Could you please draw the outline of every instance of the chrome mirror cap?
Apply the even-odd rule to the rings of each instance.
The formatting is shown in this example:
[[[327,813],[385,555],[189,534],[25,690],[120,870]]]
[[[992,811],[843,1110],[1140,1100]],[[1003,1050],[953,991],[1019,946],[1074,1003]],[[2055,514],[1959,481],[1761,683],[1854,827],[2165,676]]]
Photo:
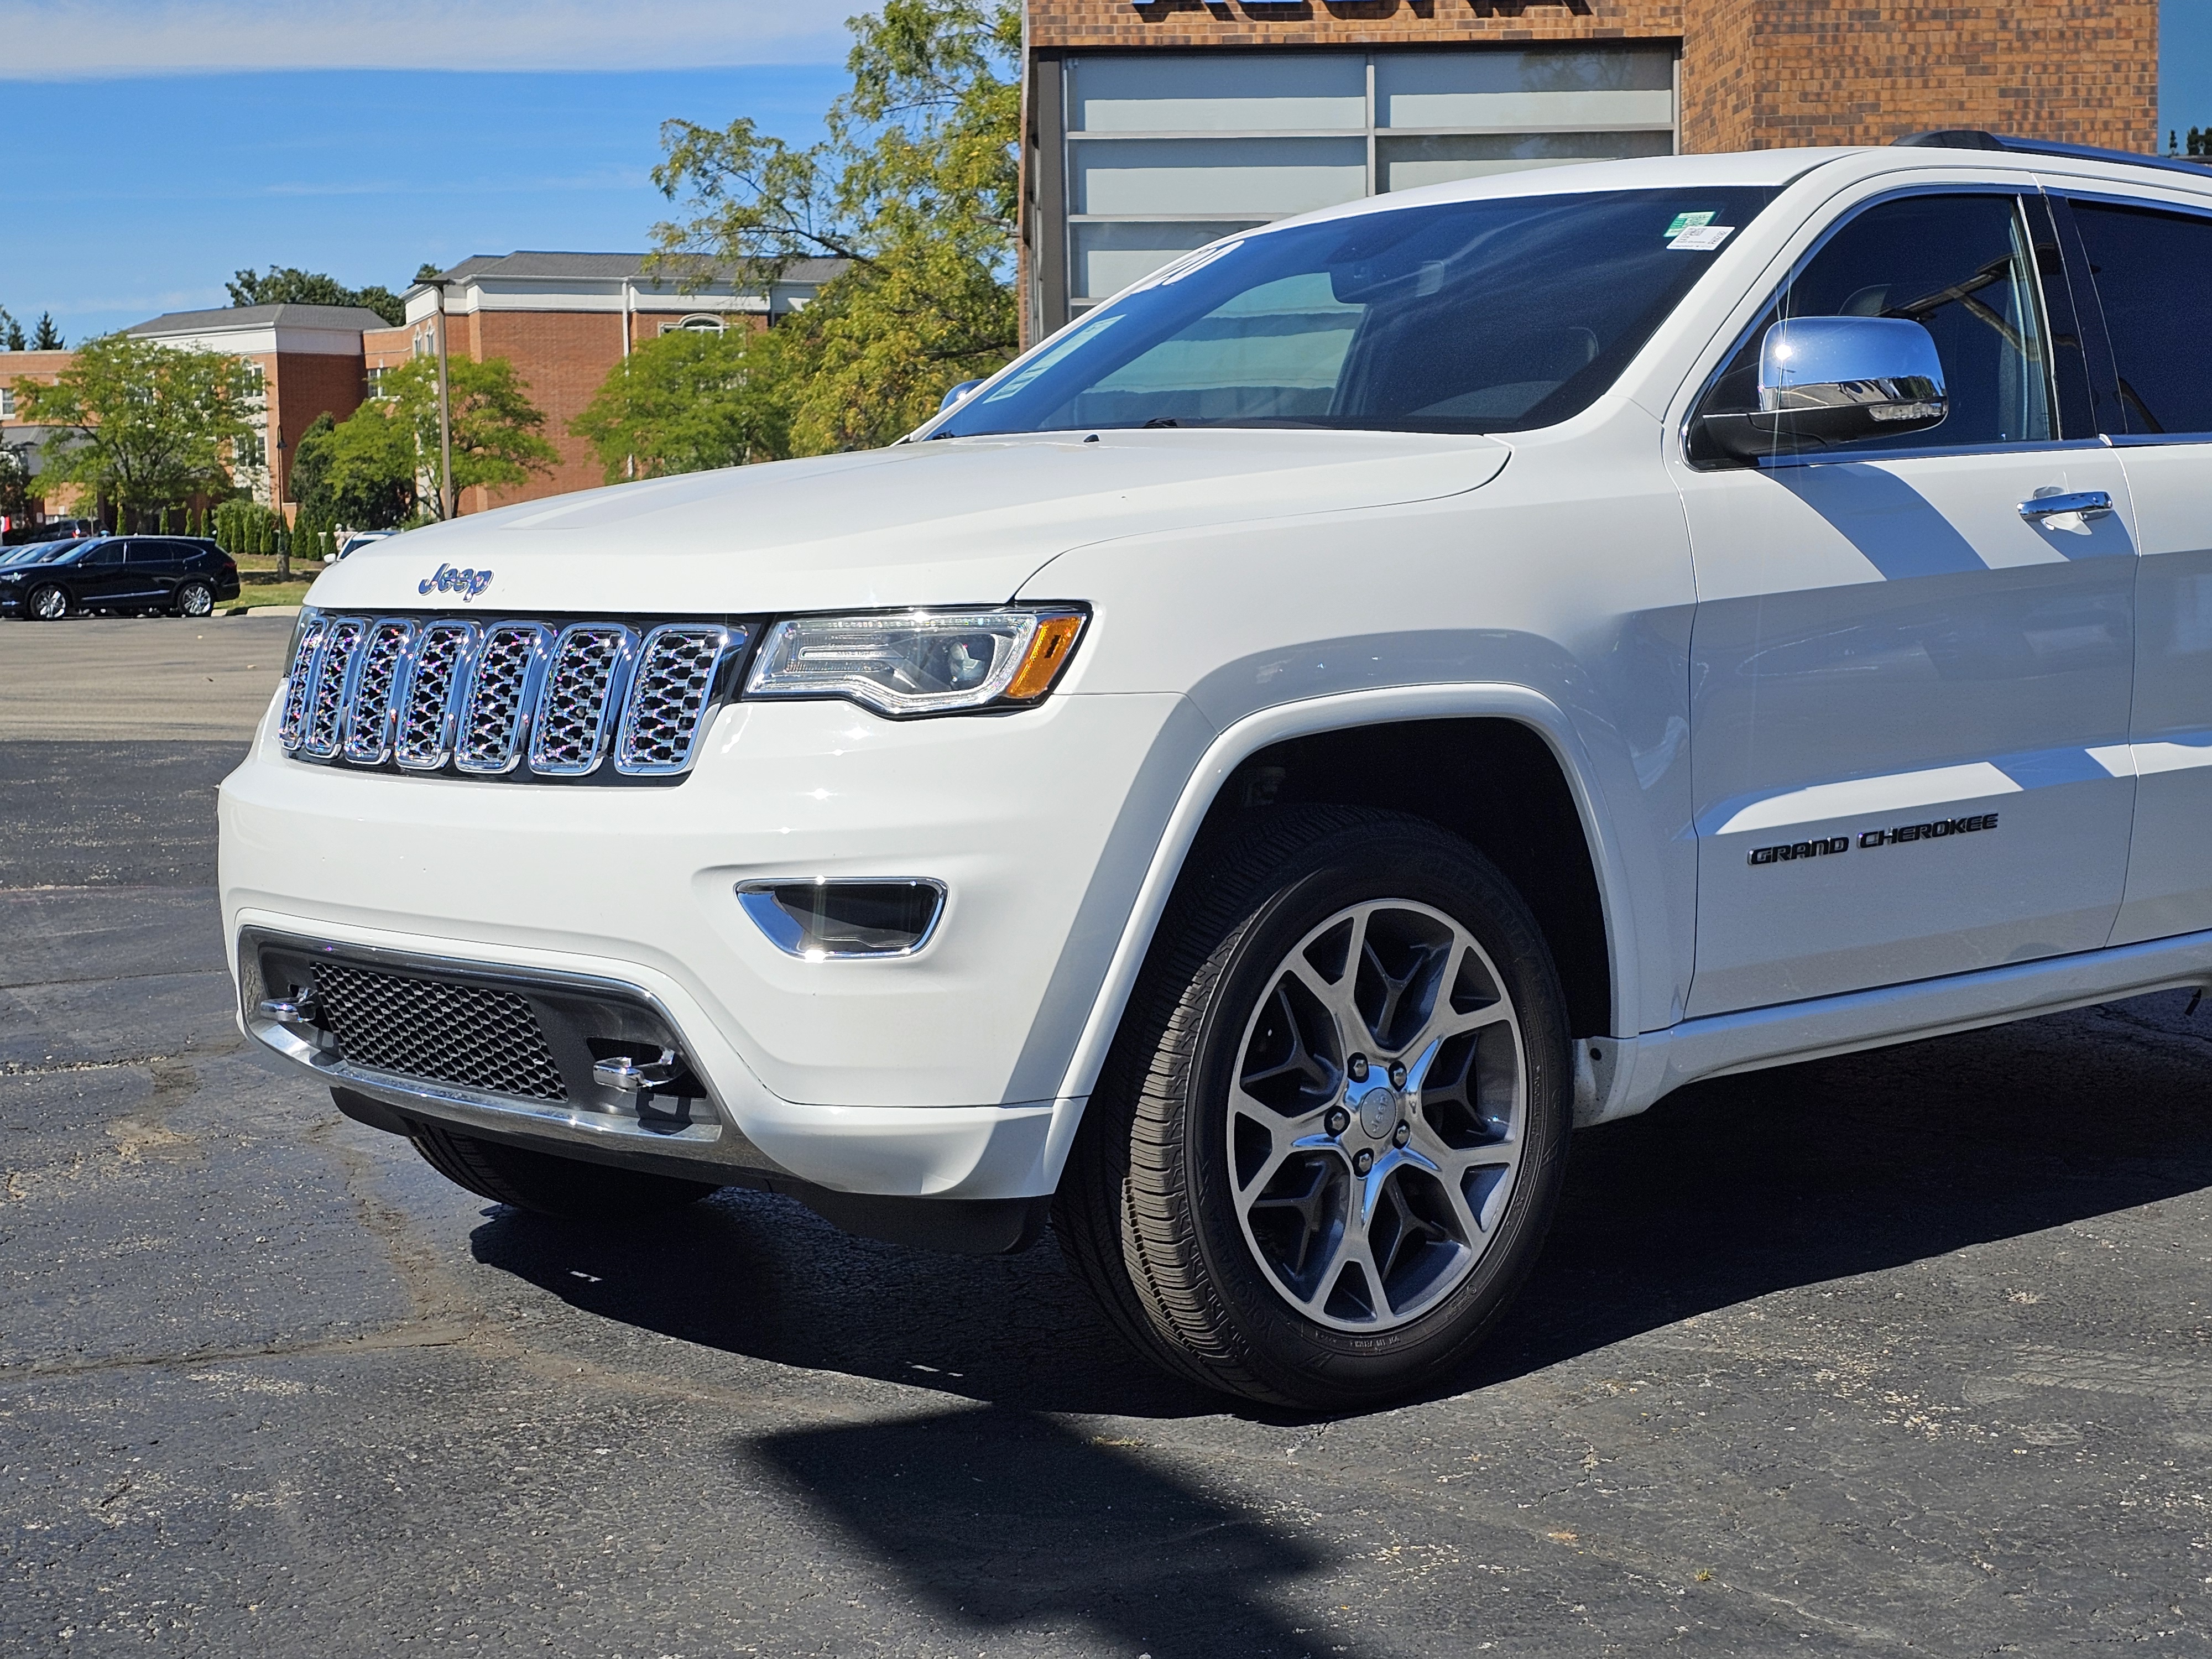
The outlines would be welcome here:
[[[1842,316],[1788,319],[1771,325],[1761,343],[1758,411],[1710,414],[1703,418],[1707,432],[1723,452],[1742,459],[1803,447],[1850,443],[1923,430],[1940,424],[1948,413],[1943,368],[1933,337],[1922,324],[1907,319]]]

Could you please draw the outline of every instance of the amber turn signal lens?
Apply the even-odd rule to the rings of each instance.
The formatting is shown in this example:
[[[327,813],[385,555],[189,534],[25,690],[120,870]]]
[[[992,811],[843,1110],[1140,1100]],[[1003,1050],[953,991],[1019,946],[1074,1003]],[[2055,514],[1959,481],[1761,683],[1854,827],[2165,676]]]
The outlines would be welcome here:
[[[1072,648],[1085,619],[1079,612],[1042,616],[1030,640],[1023,663],[1002,695],[1006,702],[1031,701],[1047,693],[1072,654]]]

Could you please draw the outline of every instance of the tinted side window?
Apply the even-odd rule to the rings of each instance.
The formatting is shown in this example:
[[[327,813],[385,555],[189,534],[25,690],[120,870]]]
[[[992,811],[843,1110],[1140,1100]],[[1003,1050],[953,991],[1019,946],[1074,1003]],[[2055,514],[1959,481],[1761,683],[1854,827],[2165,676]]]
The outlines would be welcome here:
[[[2212,219],[2077,200],[2072,207],[2088,256],[2116,362],[2126,430],[2134,433],[2212,433],[2212,349],[2208,349],[2203,322],[2212,313]]]
[[[2008,195],[1914,196],[1875,204],[1845,222],[1787,283],[1724,373],[1703,407],[1709,410],[1756,410],[1759,353],[1768,326],[1784,317],[1850,316],[1901,318],[1920,322],[1933,334],[1946,374],[1951,412],[1937,427],[1881,440],[1883,449],[2048,441],[2058,435],[2051,391],[2051,331],[2042,303],[2036,243],[2021,203]]]
[[[173,566],[178,559],[174,544],[161,540],[132,540],[128,545],[128,563],[133,568]]]

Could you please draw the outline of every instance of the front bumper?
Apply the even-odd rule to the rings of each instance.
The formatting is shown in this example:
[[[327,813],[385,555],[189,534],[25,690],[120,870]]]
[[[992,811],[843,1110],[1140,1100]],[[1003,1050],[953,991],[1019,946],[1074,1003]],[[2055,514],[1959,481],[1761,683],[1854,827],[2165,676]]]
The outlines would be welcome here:
[[[718,714],[696,772],[678,788],[647,791],[392,776],[301,765],[281,754],[270,721],[221,794],[222,900],[247,1035],[325,1080],[412,1114],[588,1155],[604,1152],[791,1177],[831,1192],[997,1200],[1050,1192],[1054,1124],[1082,1107],[1056,1092],[1117,932],[1092,927],[1103,866],[1140,770],[1198,735],[1180,697],[1062,696],[1017,714],[893,723],[841,702],[732,705]],[[548,988],[587,981],[665,1020],[705,1087],[693,1121],[641,1123],[600,1099],[559,1109],[365,1072],[259,1018],[249,945],[266,936]],[[944,917],[926,947],[903,958],[803,961],[780,952],[738,906],[738,883],[820,877],[936,878],[948,889]]]

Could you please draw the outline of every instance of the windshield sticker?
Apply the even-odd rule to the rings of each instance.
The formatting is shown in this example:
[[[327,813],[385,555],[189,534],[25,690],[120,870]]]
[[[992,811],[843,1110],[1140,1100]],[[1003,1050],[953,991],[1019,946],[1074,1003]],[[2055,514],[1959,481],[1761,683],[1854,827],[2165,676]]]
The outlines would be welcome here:
[[[1662,240],[1670,241],[1686,230],[1709,225],[1717,216],[1717,211],[1686,212],[1676,215],[1662,235]]]
[[[1685,230],[1666,243],[1669,251],[1712,251],[1719,248],[1732,234],[1735,227],[1711,225],[1698,225]]]

